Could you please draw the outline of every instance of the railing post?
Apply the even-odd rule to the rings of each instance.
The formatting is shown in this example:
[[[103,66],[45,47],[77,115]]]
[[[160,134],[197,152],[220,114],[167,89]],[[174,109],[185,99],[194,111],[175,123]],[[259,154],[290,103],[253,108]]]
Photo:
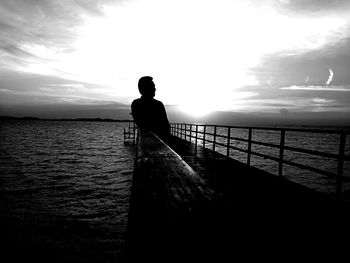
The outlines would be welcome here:
[[[190,136],[189,134],[190,138],[189,137],[190,144],[192,141],[192,137],[193,139],[192,132],[192,128],[193,126],[194,125],[190,124],[190,134],[189,132]]]
[[[205,137],[206,133],[206,125],[204,125],[203,128],[203,148],[205,148],[205,147],[206,142],[205,144],[206,137],[205,139],[206,135]]]
[[[181,139],[183,139],[183,124],[181,122]]]
[[[126,138],[130,139],[131,135],[131,131],[130,122],[128,122],[128,125],[127,134]]]
[[[228,127],[227,142],[227,153],[226,154],[228,158],[230,155],[230,141],[231,127]]]
[[[195,155],[197,155],[197,147],[198,133],[198,125],[196,125],[195,138]]]
[[[278,175],[281,176],[283,175],[283,161],[284,151],[285,135],[285,131],[283,128],[281,131],[280,144],[279,161],[279,170]]]
[[[216,137],[217,127],[215,124],[214,128],[213,143],[213,151],[215,152],[216,141]]]
[[[346,135],[343,131],[340,135],[339,151],[338,160],[337,174],[336,183],[336,195],[339,200],[343,199],[342,198],[342,186],[344,159],[345,148],[346,140]]]
[[[190,125],[185,124],[186,135],[186,139],[187,141],[189,136],[188,135],[188,126]]]
[[[136,132],[137,128],[135,122],[133,122],[133,128],[134,142],[136,145]]]
[[[247,161],[247,165],[250,166],[251,158],[251,148],[252,132],[252,128],[249,128],[248,137],[248,150]]]
[[[187,124],[183,124],[185,125],[185,136],[184,134],[185,138],[185,141],[187,141]]]

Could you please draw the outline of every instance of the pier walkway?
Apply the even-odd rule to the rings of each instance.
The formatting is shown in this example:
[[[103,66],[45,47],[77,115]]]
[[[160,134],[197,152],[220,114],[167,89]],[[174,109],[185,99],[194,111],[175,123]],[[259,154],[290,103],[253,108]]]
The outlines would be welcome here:
[[[230,199],[236,198],[237,204],[242,203],[245,207],[250,202],[249,206],[256,206],[265,209],[267,208],[281,211],[285,206],[287,211],[291,211],[292,208],[299,209],[303,207],[310,206],[316,208],[318,204],[322,204],[322,209],[325,209],[328,204],[333,208],[336,201],[334,196],[329,196],[283,178],[247,165],[207,148],[200,146],[195,149],[196,145],[174,136],[166,143],[176,152],[180,155],[182,159],[194,169],[200,177],[201,177],[210,185],[226,197],[230,196]]]
[[[332,245],[337,244],[338,250],[344,242],[339,237],[347,234],[349,221],[348,211],[343,204],[328,196],[282,178],[246,165],[211,150],[198,146],[174,136],[165,143],[152,134],[141,134],[138,144],[130,209],[126,253],[128,262],[202,262],[207,260],[213,262],[228,262],[239,259],[279,259],[281,254],[288,254],[300,255],[324,248],[330,250]]]

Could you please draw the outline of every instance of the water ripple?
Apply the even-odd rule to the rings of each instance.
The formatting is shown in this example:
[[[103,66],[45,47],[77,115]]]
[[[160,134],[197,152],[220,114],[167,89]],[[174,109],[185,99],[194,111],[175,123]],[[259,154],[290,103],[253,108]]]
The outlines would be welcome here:
[[[0,188],[1,204],[5,209],[0,210],[0,222],[5,221],[7,226],[6,232],[22,247],[46,247],[52,245],[51,249],[59,250],[62,258],[70,258],[69,254],[73,254],[81,261],[89,262],[95,257],[100,259],[106,256],[104,262],[118,262],[124,241],[127,219],[134,153],[132,149],[124,146],[122,138],[122,124],[117,123],[42,121],[9,121],[0,123]],[[96,247],[96,251],[91,250],[90,247]]]

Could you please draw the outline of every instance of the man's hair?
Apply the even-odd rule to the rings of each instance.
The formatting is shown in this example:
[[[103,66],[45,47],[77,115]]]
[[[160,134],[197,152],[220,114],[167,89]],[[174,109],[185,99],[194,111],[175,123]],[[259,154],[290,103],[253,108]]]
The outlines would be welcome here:
[[[138,82],[138,86],[139,92],[143,95],[145,90],[149,89],[150,88],[154,88],[153,78],[150,76],[143,76],[145,77],[141,77]]]

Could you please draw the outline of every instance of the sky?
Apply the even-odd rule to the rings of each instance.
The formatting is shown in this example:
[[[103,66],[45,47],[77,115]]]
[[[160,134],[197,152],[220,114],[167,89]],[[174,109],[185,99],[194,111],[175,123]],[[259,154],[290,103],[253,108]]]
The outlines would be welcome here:
[[[296,113],[309,112],[350,114],[350,0],[186,0],[0,0],[0,112],[10,113],[23,109],[22,116],[29,107],[39,107],[41,112],[47,109],[73,109],[80,106],[86,109],[110,107],[129,109],[131,101],[138,97],[137,82],[141,76],[152,76],[157,87],[156,97],[169,108],[174,108],[193,116],[202,116],[214,111],[253,112],[274,112],[285,116]]]

